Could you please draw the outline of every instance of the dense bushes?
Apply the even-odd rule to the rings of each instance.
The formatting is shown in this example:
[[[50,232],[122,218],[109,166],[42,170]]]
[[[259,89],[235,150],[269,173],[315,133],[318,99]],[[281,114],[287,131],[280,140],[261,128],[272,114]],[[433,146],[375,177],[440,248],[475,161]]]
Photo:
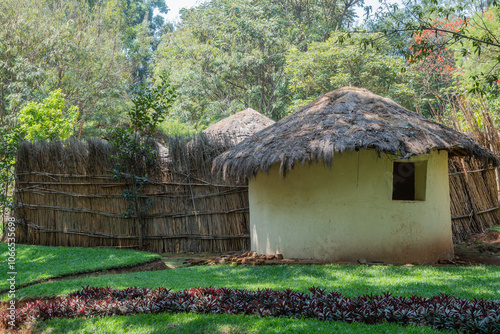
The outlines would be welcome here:
[[[301,293],[288,290],[282,291],[268,290],[249,291],[238,289],[214,288],[196,288],[174,292],[164,288],[153,290],[145,288],[130,288],[122,290],[115,290],[111,288],[101,288],[87,287],[70,295],[52,300],[39,300],[27,303],[16,311],[16,327],[25,322],[62,317],[85,317],[168,312],[173,313],[188,312],[222,314],[250,314],[262,316],[304,318],[314,318],[322,320],[353,322],[363,322],[369,324],[392,322],[404,325],[426,325],[439,329],[446,329],[474,333],[500,333],[500,301],[489,301],[481,299],[468,300],[442,294],[431,298],[414,296],[408,297],[395,297],[388,293],[381,295],[368,295],[349,298],[338,292],[328,292],[314,287],[310,289],[310,293]],[[10,319],[6,312],[2,316],[3,325],[8,326]]]

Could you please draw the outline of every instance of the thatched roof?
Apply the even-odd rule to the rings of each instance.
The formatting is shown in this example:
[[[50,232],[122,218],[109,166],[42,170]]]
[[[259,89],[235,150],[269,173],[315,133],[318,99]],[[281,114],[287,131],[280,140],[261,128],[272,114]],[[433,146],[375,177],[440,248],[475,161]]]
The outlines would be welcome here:
[[[231,140],[234,145],[240,142],[259,131],[275,123],[274,121],[251,108],[241,111],[222,120],[212,125],[203,131],[206,135],[217,138],[222,136]]]
[[[399,105],[390,99],[376,95],[365,89],[345,87],[320,96],[320,98],[254,135],[220,155],[214,161],[213,169],[225,177],[248,177],[256,174],[260,170],[268,172],[273,164],[280,163],[280,171],[284,176],[297,162],[304,163],[308,161],[323,161],[331,166],[335,152],[353,151],[359,149],[373,149],[379,152],[386,152],[404,158],[427,153],[432,150],[447,150],[451,156],[474,156],[485,162],[498,164],[498,158],[492,153],[478,144],[466,135],[428,119]]]
[[[249,108],[224,119],[212,125],[203,131],[188,142],[186,147],[195,152],[199,147],[214,146],[218,150],[223,149],[225,150],[237,144],[245,139],[270,125],[276,123],[269,118],[250,108]],[[172,161],[172,154],[170,154],[170,150],[157,143],[159,156],[162,161],[169,163]]]

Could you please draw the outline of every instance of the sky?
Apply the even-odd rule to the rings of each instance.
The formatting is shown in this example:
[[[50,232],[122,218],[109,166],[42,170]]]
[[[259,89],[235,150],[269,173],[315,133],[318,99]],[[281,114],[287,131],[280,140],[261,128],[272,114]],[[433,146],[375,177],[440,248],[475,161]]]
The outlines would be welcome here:
[[[177,22],[179,19],[179,10],[182,8],[189,8],[203,2],[203,0],[165,0],[166,5],[167,5],[170,10],[166,16],[167,21],[172,21]]]
[[[166,3],[170,10],[166,17],[167,20],[176,22],[179,21],[179,10],[182,8],[190,8],[207,0],[165,0]],[[379,0],[365,0],[365,6],[372,6],[374,12],[380,5]],[[358,8],[357,11],[359,17],[363,17],[362,16],[364,12],[362,8]],[[389,0],[388,3],[401,3],[401,0]]]

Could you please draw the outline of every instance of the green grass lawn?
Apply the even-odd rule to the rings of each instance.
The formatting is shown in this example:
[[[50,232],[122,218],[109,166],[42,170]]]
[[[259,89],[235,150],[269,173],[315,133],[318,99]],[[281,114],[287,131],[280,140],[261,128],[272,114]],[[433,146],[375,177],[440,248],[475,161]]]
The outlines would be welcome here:
[[[89,248],[71,247],[55,247],[24,245],[18,244],[16,247],[15,266],[16,278],[16,287],[32,282],[68,274],[93,271],[114,267],[131,265],[150,261],[161,257],[155,254],[131,250],[122,250],[106,248],[93,249]],[[9,272],[7,260],[9,256],[6,243],[0,243],[0,268],[0,289],[8,288],[7,272]]]
[[[88,285],[102,287],[110,286],[119,289],[135,286],[153,288],[163,286],[174,290],[178,290],[201,286],[209,286],[235,288],[254,290],[266,288],[283,290],[288,288],[297,291],[304,291],[313,286],[339,291],[347,296],[372,293],[379,294],[389,291],[395,295],[408,296],[414,294],[422,296],[431,296],[444,293],[467,299],[480,298],[493,300],[500,298],[500,267],[492,266],[460,267],[438,267],[422,266],[408,267],[400,266],[312,265],[236,267],[226,265],[222,266],[199,266],[170,270],[98,276],[44,283],[17,290],[18,297],[51,296],[62,296]]]
[[[117,316],[104,318],[76,319],[57,319],[39,323],[37,329],[43,333],[62,334],[98,333],[102,334],[115,333],[158,334],[169,333],[201,334],[212,333],[237,334],[248,333],[270,334],[285,333],[300,333],[304,334],[315,333],[325,334],[338,333],[384,333],[427,334],[436,333],[443,334],[451,332],[437,330],[423,326],[414,326],[404,327],[399,325],[386,323],[374,325],[368,325],[360,323],[349,324],[341,322],[334,322],[311,319],[261,318],[256,316],[234,315],[180,314],[164,314],[150,315]]]
[[[290,289],[297,291],[305,291],[312,286],[339,291],[347,296],[352,296],[372,293],[377,294],[389,291],[394,295],[408,296],[414,294],[421,296],[431,296],[444,293],[467,299],[480,298],[495,300],[500,298],[500,268],[493,266],[459,267],[399,266],[317,265],[296,265],[237,267],[225,265],[189,267],[171,270],[97,276],[43,283],[20,289],[15,293],[20,298],[40,296],[62,296],[88,285],[105,287],[110,286],[118,289],[135,286],[154,288],[161,286],[176,290],[200,286],[213,286],[254,290],[268,288],[281,290]],[[147,315],[117,316],[101,318],[55,319],[37,323],[36,328],[41,333],[312,333],[444,333],[427,327],[403,326],[392,324],[371,325],[321,321],[312,319],[259,318],[255,316],[195,314],[165,314]],[[127,258],[152,259],[155,255],[131,251],[119,251],[107,249],[87,249],[26,246],[19,247],[18,268],[19,273],[26,271],[33,277],[44,277],[61,275],[61,268],[72,269],[71,262],[84,264],[90,262],[96,265],[96,258],[104,265],[117,265],[118,259]],[[64,263],[68,257],[74,258],[73,250],[80,255],[79,259]],[[3,295],[2,300],[6,300],[7,295]],[[41,260],[31,262],[32,258]]]

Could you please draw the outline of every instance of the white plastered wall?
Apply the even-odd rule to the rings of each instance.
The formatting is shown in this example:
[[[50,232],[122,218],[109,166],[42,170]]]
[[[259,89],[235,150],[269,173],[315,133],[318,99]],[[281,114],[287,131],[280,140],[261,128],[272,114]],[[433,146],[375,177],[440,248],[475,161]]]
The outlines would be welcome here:
[[[383,153],[379,156],[373,149],[349,153],[335,154],[331,168],[322,163],[298,165],[283,178],[279,173],[279,166],[274,164],[269,174],[262,172],[249,180],[250,224],[251,248],[258,253],[267,254],[282,253],[285,258],[296,258],[335,261],[356,261],[362,258],[370,262],[399,263],[432,263],[442,259],[450,259],[453,255],[448,176],[448,157],[446,151],[436,151],[406,160],[395,160],[394,156]],[[393,161],[406,161],[410,162],[427,161],[425,184],[425,201],[397,201],[392,199]]]

